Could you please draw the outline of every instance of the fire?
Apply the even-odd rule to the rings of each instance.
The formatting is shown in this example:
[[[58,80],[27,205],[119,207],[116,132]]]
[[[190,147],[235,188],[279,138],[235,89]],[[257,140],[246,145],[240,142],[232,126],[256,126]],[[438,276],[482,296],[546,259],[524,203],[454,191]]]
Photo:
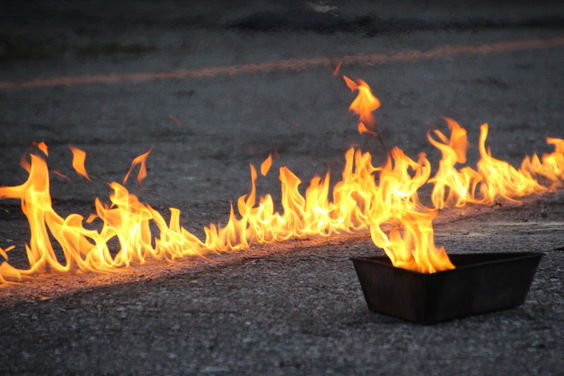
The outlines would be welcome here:
[[[543,178],[551,183],[551,189],[554,189],[559,186],[561,181],[564,180],[564,140],[555,138],[547,138],[546,142],[554,146],[556,152],[542,156],[542,162],[536,154],[531,157],[526,157],[522,162],[520,170]]]
[[[152,146],[148,151],[136,157],[132,162],[130,167],[123,180],[124,185],[127,181],[134,168],[138,165],[140,166],[136,181],[137,180],[138,185],[145,179],[147,175],[146,160],[152,150]]]
[[[467,166],[457,169],[455,165],[465,163],[468,146],[466,130],[452,119],[445,119],[451,132],[450,139],[438,130],[433,132],[440,140],[435,139],[428,133],[428,141],[443,153],[436,175],[428,181],[434,185],[431,197],[433,203],[436,208],[452,207],[462,207],[468,204],[492,205],[499,199],[514,201],[518,198],[537,193],[541,193],[553,190],[559,186],[564,178],[564,156],[561,139],[548,138],[546,142],[555,146],[555,152],[544,156],[540,158],[536,155],[525,157],[519,170],[504,161],[494,158],[486,144],[489,128],[487,123],[480,126],[479,149],[480,158],[475,169]],[[542,185],[543,179],[549,185]]]
[[[358,133],[367,133],[377,137],[375,129],[375,120],[372,112],[380,107],[380,100],[374,96],[369,85],[361,79],[357,79],[356,82],[343,75],[342,77],[349,88],[353,91],[358,90],[358,95],[350,105],[349,110],[359,115],[360,116],[360,120],[358,124]]]
[[[262,175],[265,176],[267,175],[272,165],[272,155],[270,155],[261,163],[260,170]]]
[[[36,147],[40,150],[47,156],[48,156],[48,146],[43,142],[33,142],[32,145]]]
[[[449,259],[444,248],[436,246],[434,242],[434,234],[432,221],[436,215],[436,211],[429,212],[417,212],[407,213],[397,218],[397,225],[393,226],[388,235],[384,233],[379,225],[371,225],[370,230],[371,238],[378,247],[382,248],[396,267],[412,270],[424,273],[432,273],[444,270],[454,269],[454,266]]]
[[[29,172],[31,167],[30,162],[29,162],[27,153],[21,156],[20,161],[20,165],[25,171]],[[33,141],[32,146],[40,150],[46,156],[48,156],[48,146],[43,142],[34,142]]]
[[[2,276],[11,277],[53,271],[64,272],[81,270],[103,272],[110,271],[136,263],[143,264],[147,257],[160,258],[174,258],[178,254],[174,251],[182,246],[185,255],[190,253],[185,245],[191,241],[197,246],[198,240],[186,236],[170,245],[177,234],[184,235],[179,225],[178,209],[171,209],[171,218],[168,224],[157,211],[141,203],[135,195],[129,193],[126,188],[116,183],[111,183],[110,204],[105,204],[98,198],[95,202],[96,214],[103,224],[99,231],[87,229],[83,225],[83,216],[74,213],[64,218],[56,213],[52,206],[49,185],[49,177],[47,165],[44,158],[31,154],[31,170],[27,181],[20,186],[0,188],[0,197],[21,199],[22,209],[29,222],[31,233],[30,243],[26,245],[26,252],[31,267],[26,270],[15,270],[6,263],[2,264]],[[51,241],[50,233],[59,246],[64,256],[64,262],[59,261]],[[113,253],[107,242],[114,238],[118,240],[121,249]],[[153,246],[154,239],[150,224],[154,224],[160,233],[160,237]],[[5,252],[1,256],[8,258]]]
[[[86,153],[82,150],[73,146],[69,146],[69,148],[73,154],[72,165],[75,171],[86,179],[91,181],[91,179],[88,174],[86,170],[85,165]]]
[[[546,139],[556,149],[552,154],[526,156],[518,169],[494,157],[487,146],[488,125],[481,125],[478,149],[480,158],[475,167],[465,166],[468,147],[467,130],[451,119],[445,119],[451,132],[448,136],[437,130],[428,134],[428,141],[441,152],[442,157],[434,174],[430,162],[423,153],[412,159],[398,147],[391,148],[386,163],[380,166],[373,165],[371,154],[351,147],[345,154],[345,164],[339,180],[332,186],[330,174],[314,177],[303,191],[301,179],[287,167],[280,167],[281,209],[277,209],[270,193],[259,197],[256,183],[260,177],[255,166],[250,164],[251,191],[236,200],[225,225],[211,224],[204,228],[204,238],[200,239],[180,225],[180,209],[171,208],[167,219],[117,182],[110,183],[109,203],[99,198],[94,201],[95,214],[86,219],[77,213],[62,217],[54,209],[51,201],[49,171],[44,157],[34,153],[29,154],[28,179],[22,185],[0,188],[0,199],[19,199],[30,227],[31,237],[25,249],[30,266],[27,270],[15,268],[8,262],[11,246],[0,250],[0,255],[5,261],[0,264],[0,286],[42,273],[90,271],[107,272],[156,259],[172,260],[189,255],[202,255],[212,252],[228,252],[248,248],[253,244],[279,241],[313,235],[328,236],[339,233],[368,230],[375,245],[383,249],[395,266],[424,273],[431,273],[454,268],[445,250],[434,242],[433,221],[441,208],[460,207],[470,204],[490,205],[500,199],[515,200],[526,195],[556,190],[564,180],[564,140],[553,138]],[[344,78],[360,92],[354,103],[363,124],[374,124],[370,112],[378,107],[379,101],[369,103],[360,98],[368,93],[373,97],[367,84],[360,80],[356,82]],[[124,179],[124,185],[135,167],[139,164],[138,183],[147,176],[146,161],[152,148],[134,159]],[[85,153],[72,147],[73,167],[84,177],[89,178],[84,167]],[[418,194],[425,185],[432,185],[431,207],[423,205]],[[266,176],[273,165],[270,154],[259,166],[260,176]],[[47,145],[37,148],[47,155]]]

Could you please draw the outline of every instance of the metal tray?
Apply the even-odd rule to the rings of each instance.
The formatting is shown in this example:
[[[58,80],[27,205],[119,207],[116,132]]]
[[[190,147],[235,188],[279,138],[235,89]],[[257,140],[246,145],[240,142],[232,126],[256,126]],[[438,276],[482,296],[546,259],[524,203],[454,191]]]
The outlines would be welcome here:
[[[394,267],[386,256],[352,258],[367,303],[370,310],[422,324],[431,324],[452,319],[515,307],[523,303],[543,253],[525,252],[527,253],[491,253],[453,254],[449,256],[456,268],[451,270],[427,274]]]

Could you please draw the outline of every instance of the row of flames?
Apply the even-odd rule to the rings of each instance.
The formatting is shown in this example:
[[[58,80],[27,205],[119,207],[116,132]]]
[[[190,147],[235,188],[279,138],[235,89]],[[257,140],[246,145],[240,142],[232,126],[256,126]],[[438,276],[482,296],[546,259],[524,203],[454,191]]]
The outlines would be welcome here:
[[[430,162],[422,152],[416,159],[409,158],[398,146],[390,149],[385,165],[373,166],[371,153],[352,148],[345,153],[345,164],[340,180],[331,187],[329,174],[311,179],[304,195],[300,191],[301,180],[287,166],[279,169],[282,211],[276,211],[272,195],[257,196],[256,185],[259,171],[250,164],[251,188],[249,193],[238,198],[225,225],[212,224],[204,228],[205,237],[203,241],[180,225],[180,209],[171,208],[168,221],[157,211],[115,181],[110,184],[109,204],[96,197],[95,213],[86,219],[77,213],[62,217],[53,209],[49,186],[49,172],[45,158],[48,154],[47,144],[39,143],[34,144],[39,152],[30,153],[30,160],[22,163],[29,173],[27,180],[19,186],[0,187],[0,198],[21,200],[21,208],[29,223],[31,236],[25,247],[30,268],[20,270],[8,263],[8,252],[13,246],[0,250],[0,254],[6,260],[0,266],[0,285],[7,285],[42,273],[87,271],[96,272],[111,272],[152,259],[172,260],[189,255],[204,255],[211,252],[226,252],[244,249],[258,243],[266,243],[313,235],[329,236],[333,234],[369,229],[374,244],[386,252],[394,266],[426,273],[430,273],[455,268],[444,249],[435,245],[432,223],[440,208],[461,207],[470,204],[491,205],[500,199],[515,200],[522,196],[553,191],[561,187],[564,180],[564,139],[551,138],[546,141],[556,149],[552,154],[526,156],[518,169],[504,161],[494,158],[486,145],[488,124],[481,125],[479,141],[479,161],[475,167],[465,166],[468,143],[466,130],[453,120],[445,119],[451,132],[448,136],[437,130],[427,135],[429,141],[443,155],[433,176]],[[359,93],[349,109],[360,116],[358,132],[376,135],[372,112],[381,104],[363,80],[352,80],[345,77],[346,85]],[[84,165],[86,154],[79,149],[71,147],[74,169],[85,178],[90,179]],[[135,159],[124,180],[128,179],[134,167],[139,164],[138,182],[146,176],[146,160],[150,150]],[[423,205],[419,196],[420,187],[432,185],[431,205]],[[261,175],[267,175],[273,162],[270,155],[260,166]],[[112,249],[109,244],[117,239],[118,249]],[[98,225],[84,226],[98,220]]]

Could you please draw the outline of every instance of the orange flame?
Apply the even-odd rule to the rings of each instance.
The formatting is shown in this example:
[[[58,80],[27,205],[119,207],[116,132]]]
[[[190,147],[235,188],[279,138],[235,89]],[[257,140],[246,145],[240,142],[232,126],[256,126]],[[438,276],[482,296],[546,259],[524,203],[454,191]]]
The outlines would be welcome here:
[[[361,120],[358,124],[358,131],[360,134],[367,133],[377,136],[375,129],[375,118],[371,113],[380,107],[380,101],[372,93],[370,86],[364,81],[358,78],[356,82],[343,75],[342,77],[349,88],[353,91],[358,90],[358,95],[350,105],[349,110],[359,115]]]
[[[262,175],[265,176],[267,175],[272,165],[272,156],[271,154],[261,163],[260,170]]]
[[[22,168],[29,173],[30,169],[31,169],[31,165],[27,158],[28,156],[27,154],[23,154],[20,159],[19,163]]]
[[[252,244],[273,242],[313,235],[327,236],[344,232],[368,230],[375,245],[383,249],[395,266],[425,273],[430,273],[454,268],[443,248],[435,245],[432,223],[440,208],[475,204],[490,205],[499,199],[514,200],[529,194],[546,192],[561,187],[564,180],[564,140],[553,138],[546,139],[555,149],[554,153],[525,157],[519,169],[493,157],[486,145],[488,128],[485,123],[480,129],[479,149],[480,159],[475,168],[465,166],[468,143],[466,130],[453,120],[446,119],[451,132],[449,137],[438,131],[428,134],[428,140],[443,154],[437,170],[431,178],[431,164],[424,153],[414,160],[397,147],[391,149],[387,161],[381,166],[373,166],[371,154],[350,148],[345,154],[345,162],[341,177],[332,187],[330,175],[314,177],[303,191],[300,177],[286,167],[279,167],[281,190],[281,210],[276,209],[271,195],[258,196],[256,185],[258,174],[254,165],[250,166],[251,190],[236,200],[225,225],[211,224],[204,229],[205,238],[201,240],[180,225],[180,210],[171,207],[168,221],[152,207],[141,202],[122,185],[115,182],[110,184],[111,192],[108,204],[97,198],[94,204],[96,213],[86,219],[75,213],[62,218],[52,207],[48,167],[43,157],[31,153],[28,178],[22,185],[0,188],[0,199],[20,199],[30,227],[31,239],[25,247],[30,269],[18,269],[8,263],[8,249],[0,249],[0,254],[5,260],[0,266],[0,286],[40,273],[86,271],[102,272],[115,271],[133,264],[143,264],[148,258],[171,260],[188,255],[201,255],[211,252],[226,252],[248,248]],[[146,176],[145,161],[152,149],[134,159],[124,181],[128,178],[135,166],[139,164],[138,183]],[[426,184],[432,184],[432,209],[420,203],[419,193]],[[260,173],[265,176],[271,167],[272,155],[260,165]],[[90,223],[96,219],[100,226],[95,230],[84,227],[83,222]]]
[[[29,172],[31,167],[30,163],[27,158],[28,156],[27,154],[23,154],[20,159],[20,165],[25,171]],[[47,145],[43,142],[32,142],[32,146],[37,148],[45,154],[45,156],[48,156],[48,149]]]
[[[47,156],[48,156],[48,146],[43,142],[33,142],[33,146],[37,147],[40,150]]]
[[[124,185],[126,183],[135,166],[140,165],[139,171],[136,179],[138,184],[139,184],[146,178],[147,174],[146,164],[146,160],[152,150],[151,146],[148,151],[134,158],[128,171],[123,180]]]
[[[91,179],[88,174],[86,170],[85,165],[86,153],[82,150],[73,146],[69,146],[69,148],[73,154],[72,165],[75,171],[86,179],[90,181],[91,181]]]
[[[9,262],[0,263],[0,287],[6,286],[12,284],[12,281],[17,281],[22,279],[22,276],[18,269],[15,268],[11,265],[7,263]],[[5,249],[0,248],[0,256],[4,258],[7,261],[8,259],[8,252],[16,247],[14,246],[10,246]]]

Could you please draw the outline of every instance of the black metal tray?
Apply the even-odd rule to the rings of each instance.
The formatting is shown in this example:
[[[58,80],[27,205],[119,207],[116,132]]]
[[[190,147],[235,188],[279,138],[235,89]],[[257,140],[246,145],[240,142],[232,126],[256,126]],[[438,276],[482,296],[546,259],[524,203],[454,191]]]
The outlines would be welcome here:
[[[352,258],[367,303],[370,310],[422,324],[427,324],[514,307],[523,303],[543,253],[525,252],[527,253],[490,253],[454,254],[448,255],[456,268],[451,270],[427,274],[394,267],[386,256]]]

